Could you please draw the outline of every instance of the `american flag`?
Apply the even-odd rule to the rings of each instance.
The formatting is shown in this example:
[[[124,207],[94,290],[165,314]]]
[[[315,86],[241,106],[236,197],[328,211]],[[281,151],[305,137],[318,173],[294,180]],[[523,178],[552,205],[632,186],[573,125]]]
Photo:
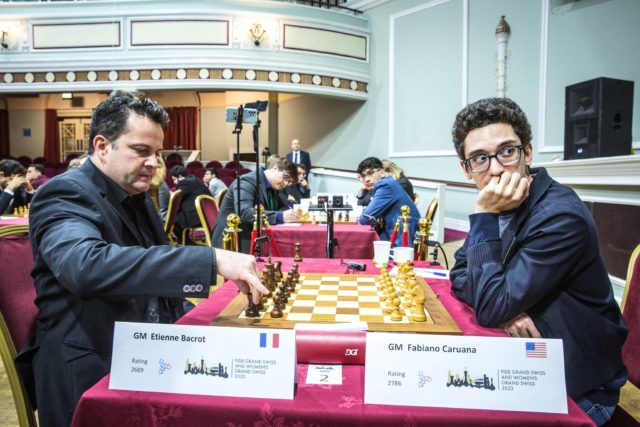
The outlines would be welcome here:
[[[547,350],[546,343],[532,342],[526,342],[525,346],[526,350],[526,357],[537,358],[547,358]]]

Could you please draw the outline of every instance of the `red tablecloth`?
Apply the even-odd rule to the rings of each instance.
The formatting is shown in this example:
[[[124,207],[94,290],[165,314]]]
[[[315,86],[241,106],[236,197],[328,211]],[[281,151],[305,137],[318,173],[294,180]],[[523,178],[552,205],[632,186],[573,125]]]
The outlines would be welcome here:
[[[303,259],[310,258],[326,258],[327,230],[326,224],[297,224],[293,225],[279,225],[271,227],[273,237],[283,257],[293,257],[295,253],[295,243],[300,242],[301,246],[301,255]],[[334,224],[334,237],[338,242],[339,246],[334,249],[334,259],[373,259],[373,241],[379,240],[377,233],[368,226],[356,224]]]
[[[343,365],[343,385],[310,385],[305,383],[308,365],[298,365],[298,382],[293,400],[242,398],[108,390],[108,375],[84,394],[75,413],[73,426],[229,426],[233,427],[268,426],[351,426],[374,427],[433,425],[438,426],[530,426],[553,425],[592,426],[592,422],[570,398],[568,402],[569,413],[565,415],[500,411],[377,405],[363,404],[364,388],[364,365]],[[441,301],[466,335],[505,336],[501,330],[483,328],[477,325],[471,310],[451,295],[449,280],[428,281]],[[233,283],[226,283],[211,297],[182,318],[178,324],[207,325],[238,292]],[[308,260],[299,266],[301,272],[342,272],[344,268],[337,260]],[[366,274],[377,274],[376,270],[368,260]],[[292,262],[284,259],[283,268],[288,269]]]

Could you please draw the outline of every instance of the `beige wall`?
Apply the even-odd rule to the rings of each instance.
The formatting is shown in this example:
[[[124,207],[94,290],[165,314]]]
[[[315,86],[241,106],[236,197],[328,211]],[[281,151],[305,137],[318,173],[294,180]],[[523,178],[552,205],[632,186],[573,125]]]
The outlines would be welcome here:
[[[10,110],[9,115],[10,131],[9,129],[10,149],[10,153],[15,157],[24,156],[28,156],[32,158],[43,156],[44,152],[44,125],[45,117],[44,110]],[[31,137],[23,136],[23,129],[31,129]]]
[[[226,107],[236,108],[249,102],[268,99],[268,94],[263,92],[221,92],[209,93],[199,92],[201,111],[201,147],[203,160],[230,160],[236,151],[237,145],[236,135],[232,133],[236,123],[226,123]],[[240,137],[240,149],[241,153],[253,152],[253,126],[245,124]],[[266,112],[260,114],[261,124],[259,134],[260,153],[267,144],[268,132],[268,121],[269,107]]]
[[[332,166],[332,159],[340,155],[352,141],[341,136],[339,129],[343,123],[347,122],[362,104],[360,102],[310,95],[280,96],[279,111],[279,154],[283,156],[290,152],[292,138],[299,138],[302,150],[310,152],[312,166]],[[353,158],[352,162],[354,170],[361,158]],[[363,147],[362,151],[364,159],[367,148]]]

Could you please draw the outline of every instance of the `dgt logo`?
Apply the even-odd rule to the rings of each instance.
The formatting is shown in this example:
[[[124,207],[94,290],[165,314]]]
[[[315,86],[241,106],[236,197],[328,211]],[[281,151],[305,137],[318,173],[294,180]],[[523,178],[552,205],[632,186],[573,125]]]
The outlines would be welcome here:
[[[352,349],[346,349],[345,351],[345,355],[348,356],[357,356],[358,354],[358,349],[356,348]]]

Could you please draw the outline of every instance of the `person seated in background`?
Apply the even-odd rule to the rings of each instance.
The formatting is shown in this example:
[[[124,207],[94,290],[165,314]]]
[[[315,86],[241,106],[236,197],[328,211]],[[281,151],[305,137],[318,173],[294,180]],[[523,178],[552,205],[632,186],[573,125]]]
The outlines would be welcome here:
[[[456,116],[452,132],[454,144],[464,176],[474,181],[478,191],[474,213],[469,216],[470,229],[464,244],[455,254],[456,263],[450,273],[454,295],[474,309],[477,322],[483,327],[502,327],[509,336],[524,338],[551,338],[563,340],[567,392],[598,426],[609,420],[618,402],[620,390],[627,380],[627,372],[622,359],[621,350],[627,334],[627,328],[613,294],[612,287],[600,249],[594,220],[585,205],[572,189],[553,180],[544,168],[530,168],[533,158],[531,127],[525,114],[514,101],[504,98],[489,98],[477,101],[462,109]]]
[[[2,188],[0,195],[0,213],[12,214],[15,209],[28,206],[33,196],[33,189],[26,176],[26,169],[17,161],[10,159],[0,160],[0,185]]]
[[[200,222],[195,205],[195,199],[200,195],[211,195],[206,185],[198,179],[182,166],[177,165],[172,167],[169,173],[172,178],[177,190],[182,190],[182,196],[181,205],[177,214],[174,229],[177,236],[182,236],[182,232],[185,228],[200,227]]]
[[[397,220],[401,215],[401,207],[405,205],[409,206],[409,243],[411,244],[420,215],[418,210],[413,201],[394,178],[385,172],[381,160],[375,157],[370,157],[365,159],[358,165],[357,172],[361,180],[366,188],[371,188],[371,200],[369,204],[364,210],[359,220],[361,224],[370,224],[375,226],[381,240],[389,240]],[[396,237],[395,246],[402,246],[402,227]]]
[[[33,190],[37,190],[41,185],[48,181],[48,176],[44,175],[45,171],[44,165],[40,164],[31,164],[27,169],[26,176],[27,180],[31,183]]]
[[[241,222],[240,227],[242,231],[239,235],[239,251],[246,253],[250,253],[251,233],[254,221],[254,205],[259,195],[260,203],[265,207],[264,212],[270,224],[280,224],[286,222],[297,222],[297,213],[288,208],[278,196],[278,191],[293,183],[298,181],[297,170],[294,164],[287,160],[274,155],[267,159],[267,168],[259,168],[260,177],[259,188],[256,182],[256,171],[242,175],[231,184],[220,205],[219,212],[212,235],[212,242],[215,247],[222,247],[222,239],[228,215],[235,213],[239,215]],[[238,184],[240,188],[240,205],[238,213]]]
[[[67,170],[79,167],[88,159],[88,155],[89,154],[85,153],[76,158],[71,159],[68,163]]]
[[[402,169],[393,162],[387,159],[382,160],[383,168],[386,174],[392,176],[400,185],[407,193],[411,199],[415,201],[415,197],[412,184],[409,180],[404,174]]]
[[[296,166],[298,174],[298,182],[290,185],[281,191],[282,195],[286,199],[285,201],[288,206],[292,206],[294,204],[300,204],[301,199],[307,199],[311,197],[311,191],[309,187],[308,183],[306,179],[306,175],[305,166],[301,164],[297,164]]]
[[[158,165],[152,178],[150,183],[150,187],[148,191],[150,197],[162,221],[164,221],[166,217],[170,196],[170,190],[165,180],[166,174],[166,168],[163,156],[159,154],[157,157],[157,161]]]
[[[206,171],[203,177],[203,181],[205,185],[207,185],[210,192],[213,196],[216,201],[218,200],[219,196],[222,191],[227,189],[226,184],[219,178],[218,174],[217,169],[213,168],[206,168]]]

